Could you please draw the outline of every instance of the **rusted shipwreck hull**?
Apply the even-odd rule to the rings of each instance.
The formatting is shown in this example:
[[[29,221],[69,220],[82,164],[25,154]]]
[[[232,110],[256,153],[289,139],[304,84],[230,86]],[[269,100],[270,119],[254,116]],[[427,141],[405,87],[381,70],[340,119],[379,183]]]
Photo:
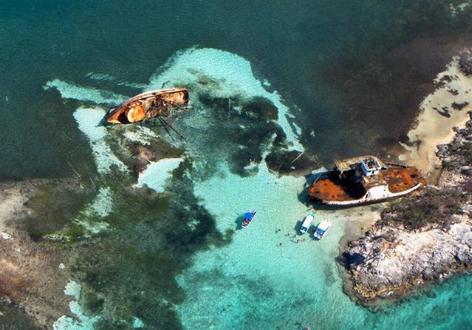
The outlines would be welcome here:
[[[334,161],[336,165],[334,169],[319,176],[317,180],[308,188],[308,195],[310,200],[316,202],[326,205],[338,207],[345,207],[365,204],[387,200],[406,195],[418,189],[426,184],[418,170],[414,167],[392,164],[385,164],[376,157],[372,156],[364,156],[344,160]]]
[[[189,101],[189,97],[188,90],[184,88],[170,88],[167,89],[151,91],[139,94],[126,101],[116,108],[110,110],[106,115],[105,119],[108,124],[126,124],[139,122],[148,119],[161,116],[165,117],[169,115],[172,108],[187,105]]]

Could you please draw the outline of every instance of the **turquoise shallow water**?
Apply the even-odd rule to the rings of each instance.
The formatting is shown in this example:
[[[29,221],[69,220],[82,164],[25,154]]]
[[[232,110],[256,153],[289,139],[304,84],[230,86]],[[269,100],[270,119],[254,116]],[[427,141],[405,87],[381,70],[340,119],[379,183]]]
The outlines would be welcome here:
[[[223,142],[233,143],[234,133],[227,132],[222,136],[208,135],[214,124],[208,114],[213,110],[198,102],[198,95],[217,97],[236,95],[242,97],[263,96],[276,101],[282,96],[276,91],[269,92],[269,82],[262,83],[253,76],[247,61],[237,55],[213,49],[190,49],[179,53],[151,78],[150,86],[156,86],[170,78],[194,89],[194,109],[175,122],[176,127],[187,136],[196,137],[185,144],[185,158],[192,159],[192,168],[187,173],[194,181],[193,193],[213,216],[218,231],[223,232],[235,229],[242,210],[257,208],[258,214],[248,229],[235,231],[229,244],[198,252],[191,259],[191,265],[175,277],[185,296],[175,307],[182,326],[188,329],[299,329],[305,326],[321,329],[351,329],[374,328],[384,329],[415,328],[459,328],[470,323],[470,317],[461,310],[472,296],[461,288],[469,286],[469,277],[458,278],[417,295],[403,302],[372,312],[356,304],[343,293],[342,283],[335,260],[339,253],[339,242],[345,231],[346,224],[360,213],[369,213],[368,209],[357,209],[353,211],[318,211],[317,219],[330,219],[332,225],[328,236],[320,242],[296,234],[295,227],[307,211],[307,207],[299,198],[305,182],[305,177],[279,176],[268,169],[264,162],[250,165],[252,175],[242,176],[231,171],[232,166],[227,159],[232,149]],[[95,112],[104,110],[80,108],[74,115],[84,133],[92,139],[92,146],[103,148],[110,151],[96,158],[99,169],[113,158],[112,151],[102,139],[111,132],[85,124],[100,118]],[[90,93],[86,87],[56,83],[55,87],[65,98],[101,100],[101,96]],[[147,174],[140,178],[140,184],[147,184],[158,192],[164,191],[162,174],[155,179]],[[283,129],[296,139],[295,126],[282,124]],[[91,325],[84,320],[83,324],[74,324],[73,328],[87,328]],[[192,64],[205,62],[218,64],[216,69],[210,66]],[[197,226],[199,218],[190,220],[188,226]],[[211,89],[200,81],[214,81]],[[266,152],[270,149],[270,143],[264,142]],[[243,147],[247,142],[238,142]],[[152,322],[146,326],[153,328]]]
[[[308,210],[299,197],[305,182],[304,177],[277,177],[260,158],[276,147],[273,136],[285,132],[287,147],[315,155],[322,165],[334,156],[376,151],[402,135],[429,83],[455,49],[469,45],[466,34],[470,27],[470,11],[454,16],[447,1],[412,1],[403,3],[338,1],[262,2],[161,1],[151,4],[146,1],[99,4],[89,1],[59,5],[53,2],[27,1],[21,5],[7,2],[0,4],[0,58],[4,80],[0,85],[0,106],[7,124],[1,132],[0,178],[68,177],[73,169],[98,178],[97,197],[73,220],[88,229],[91,249],[77,257],[77,280],[86,288],[104,296],[105,306],[78,320],[63,323],[61,328],[98,328],[103,319],[102,329],[143,324],[145,328],[230,329],[299,329],[306,325],[316,329],[380,329],[469,328],[472,322],[468,309],[472,300],[469,276],[458,277],[395,305],[373,313],[357,305],[344,294],[336,262],[339,241],[353,212],[319,212],[318,217],[333,222],[329,235],[320,242],[295,235],[295,226]],[[181,162],[172,162],[174,177],[163,186],[169,167],[154,166],[163,172],[148,186],[161,193],[127,202],[121,181],[129,185],[146,182],[146,177],[131,178],[109,137],[132,141],[131,129],[114,130],[96,126],[107,107],[144,89],[157,88],[174,84],[190,87],[194,107],[173,123],[188,138]],[[243,110],[254,97],[268,100],[278,109],[278,121],[271,123],[245,115]],[[235,230],[240,213],[253,208],[258,210],[257,218],[247,230]],[[229,242],[214,243],[227,229],[232,234]],[[118,168],[117,177],[110,177],[110,164]],[[156,141],[156,135],[143,133],[149,141]],[[108,230],[108,235],[94,235],[101,230]],[[16,318],[10,310],[6,318]]]
[[[194,257],[194,265],[179,277],[179,282],[189,294],[179,310],[183,323],[188,329],[258,329],[262,327],[273,329],[298,329],[307,326],[317,329],[363,329],[367,328],[386,329],[449,329],[467,328],[472,320],[469,314],[463,312],[472,297],[468,289],[471,279],[467,276],[453,279],[439,286],[428,289],[400,303],[391,305],[374,312],[357,305],[343,293],[341,279],[334,260],[339,252],[338,242],[343,234],[346,222],[353,219],[346,213],[339,214],[318,212],[318,219],[330,219],[333,224],[327,237],[318,243],[306,237],[304,241],[294,234],[293,226],[297,216],[306,213],[305,206],[297,202],[297,180],[278,180],[262,170],[257,177],[242,179],[227,173],[200,186],[196,191],[203,196],[213,196],[204,199],[210,211],[218,215],[220,229],[233,226],[238,210],[256,201],[262,211],[248,229],[237,233],[230,246],[201,253]],[[231,192],[221,195],[222,186]]]

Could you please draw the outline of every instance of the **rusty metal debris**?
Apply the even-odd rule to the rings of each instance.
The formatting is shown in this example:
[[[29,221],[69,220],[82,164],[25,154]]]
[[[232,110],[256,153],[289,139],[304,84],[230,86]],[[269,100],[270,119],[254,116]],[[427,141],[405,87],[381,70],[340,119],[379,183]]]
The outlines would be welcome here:
[[[124,124],[140,122],[147,119],[158,117],[166,117],[171,113],[171,109],[177,107],[182,107],[188,105],[189,99],[189,94],[187,89],[183,88],[169,88],[171,89],[156,90],[143,93],[135,96],[122,104],[116,108],[110,110],[106,115],[105,119],[108,124]]]
[[[363,156],[350,159],[335,161],[336,167],[332,170],[321,175],[308,189],[309,198],[313,201],[321,202],[323,204],[335,206],[352,206],[381,201],[405,195],[410,193],[427,184],[417,169],[412,167],[394,164],[385,164],[376,157],[372,156]]]

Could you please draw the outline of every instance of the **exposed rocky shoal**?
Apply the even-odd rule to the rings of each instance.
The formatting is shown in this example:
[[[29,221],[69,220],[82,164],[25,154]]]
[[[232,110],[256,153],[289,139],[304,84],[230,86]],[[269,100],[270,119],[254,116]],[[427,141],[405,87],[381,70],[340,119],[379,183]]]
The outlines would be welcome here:
[[[472,270],[472,114],[471,118],[463,129],[456,129],[455,139],[449,144],[439,145],[437,155],[442,161],[443,169],[437,185],[426,187],[421,193],[396,202],[382,212],[381,217],[361,238],[350,242],[340,258],[347,270],[345,285],[346,291],[362,303],[367,305],[377,301],[381,298],[402,298],[414,289],[436,281],[440,281],[456,273]]]

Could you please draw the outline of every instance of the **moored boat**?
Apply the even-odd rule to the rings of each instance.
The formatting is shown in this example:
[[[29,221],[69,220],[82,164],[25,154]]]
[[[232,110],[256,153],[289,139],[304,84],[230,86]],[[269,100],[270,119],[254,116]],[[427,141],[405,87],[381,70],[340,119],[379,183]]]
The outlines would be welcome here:
[[[334,206],[353,206],[382,201],[406,195],[418,189],[426,184],[420,173],[415,167],[393,164],[385,164],[374,156],[363,156],[349,159],[335,161],[335,168],[331,171],[322,174],[308,189],[308,196],[311,201],[318,202],[325,205]]]
[[[326,236],[328,230],[331,225],[331,223],[330,222],[325,220],[325,221],[320,222],[317,227],[313,234],[314,238],[318,240],[320,240],[325,236]]]
[[[246,228],[251,222],[254,219],[256,212],[255,210],[252,210],[245,213],[244,216],[242,223],[242,228]]]
[[[126,101],[116,108],[110,110],[106,115],[105,119],[108,124],[123,124],[134,123],[156,117],[164,117],[169,115],[172,107],[185,106],[189,103],[189,95],[187,89],[183,88],[170,88],[167,89],[151,91],[139,94]]]
[[[300,234],[305,234],[308,230],[311,224],[314,220],[314,215],[315,215],[314,211],[311,211],[305,218],[299,229]]]

